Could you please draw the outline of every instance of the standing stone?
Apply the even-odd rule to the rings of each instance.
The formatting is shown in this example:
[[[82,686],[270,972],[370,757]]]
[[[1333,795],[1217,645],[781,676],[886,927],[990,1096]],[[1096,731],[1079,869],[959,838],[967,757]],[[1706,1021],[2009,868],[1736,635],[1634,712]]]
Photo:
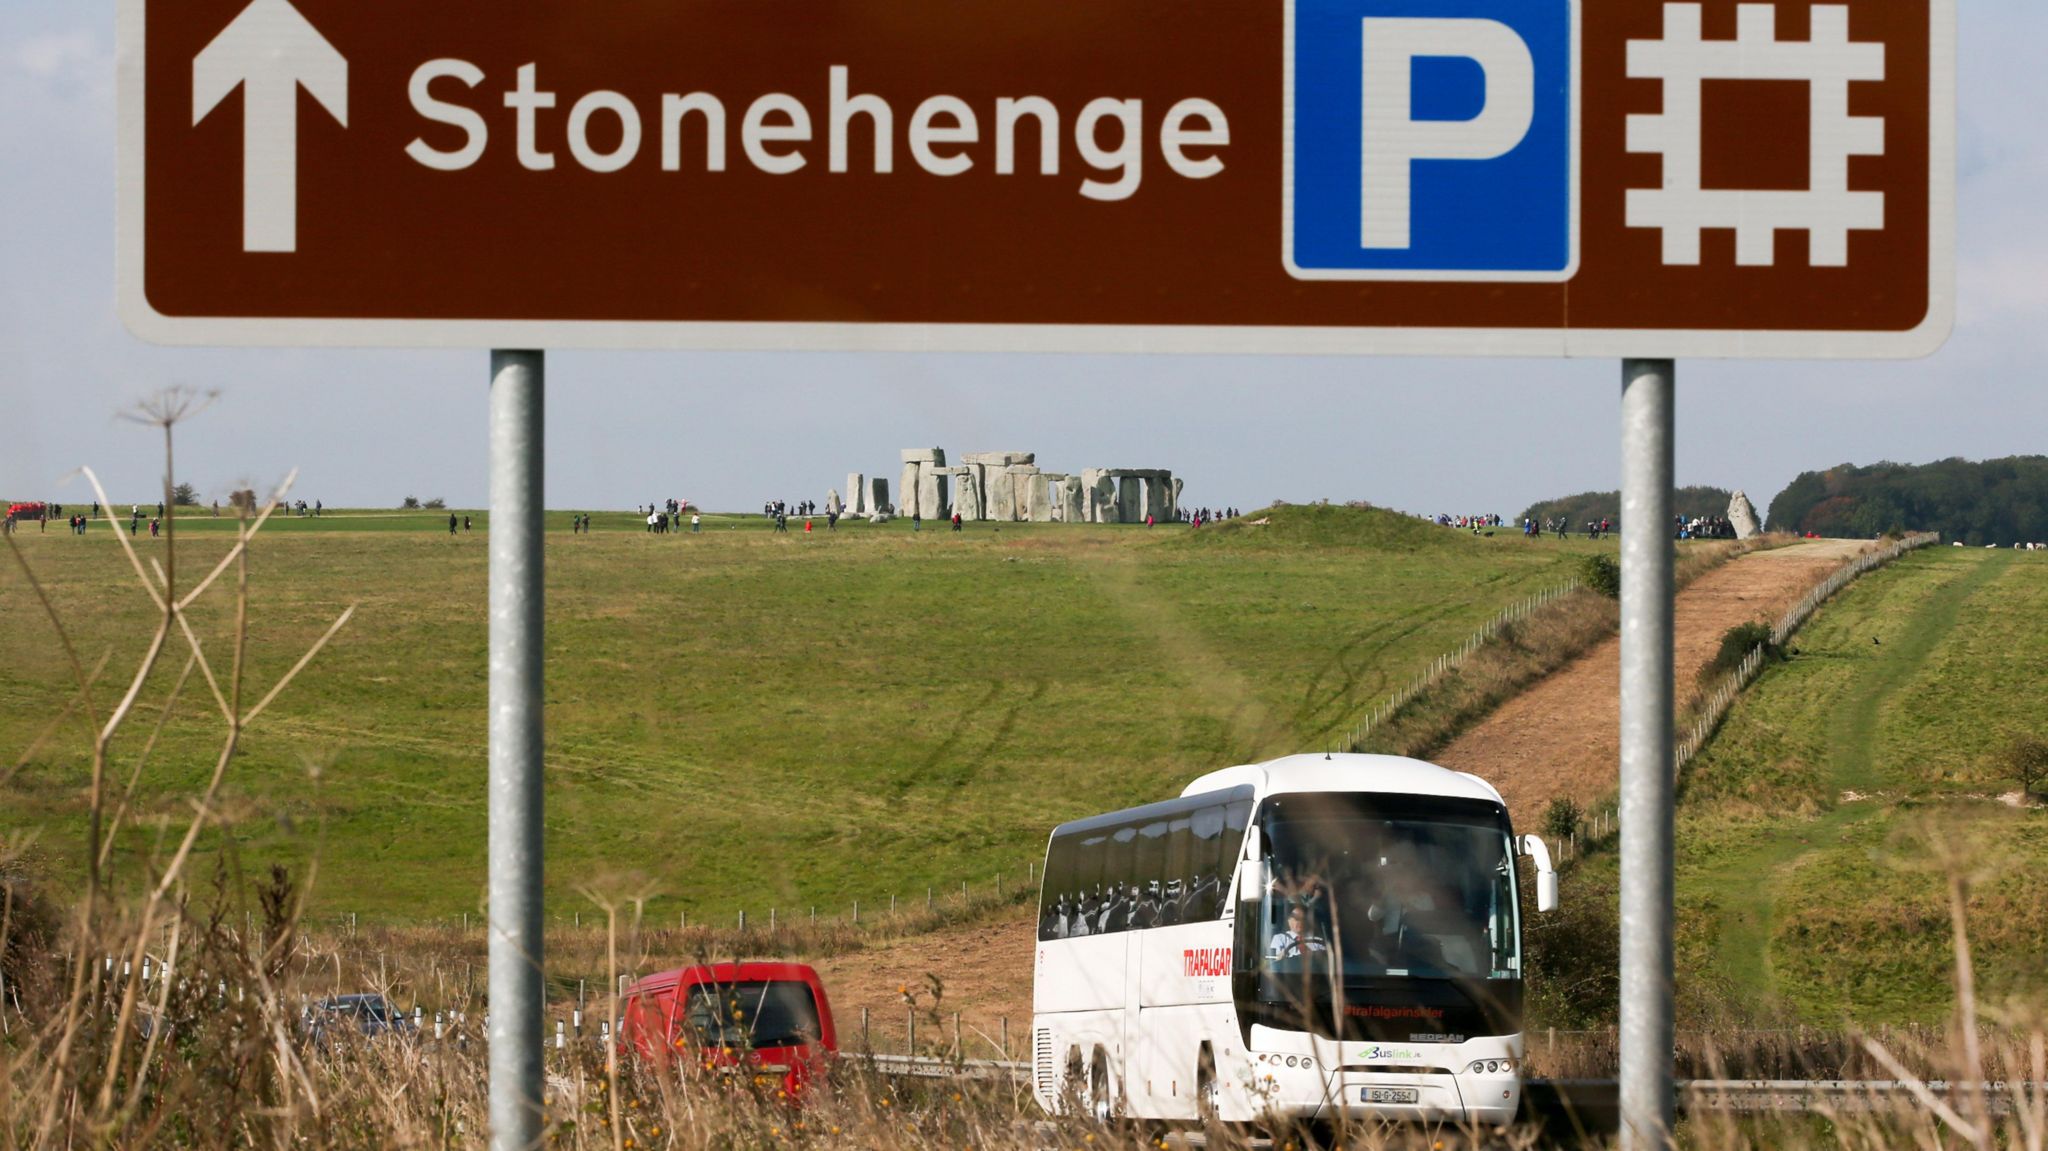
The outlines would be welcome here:
[[[964,521],[977,521],[984,518],[979,487],[976,480],[977,469],[970,466],[958,468],[954,477],[953,510]]]
[[[1017,505],[1015,496],[1014,479],[1006,467],[993,466],[985,469],[986,484],[985,499],[985,519],[1001,522],[1011,522],[1017,518]]]
[[[1068,523],[1077,523],[1084,522],[1085,512],[1083,500],[1083,486],[1079,478],[1070,475],[1062,477],[1056,499],[1059,505],[1061,521]]]
[[[1735,531],[1738,539],[1745,540],[1755,538],[1763,532],[1753,504],[1742,490],[1738,490],[1733,493],[1727,513],[1727,517]]]
[[[917,505],[924,519],[938,521],[948,520],[951,513],[947,467],[924,462],[920,467]]]
[[[1151,517],[1155,523],[1165,523],[1171,520],[1169,482],[1164,472],[1154,472],[1144,477],[1144,515]]]
[[[1083,469],[1081,476],[1082,496],[1084,508],[1083,522],[1098,523],[1118,523],[1115,512],[1116,498],[1115,481],[1108,469]]]
[[[824,505],[828,516],[838,516],[842,510],[842,506],[839,494],[836,490],[828,490],[828,495]]]
[[[981,465],[969,463],[958,468],[955,497],[956,506],[964,505],[973,507],[972,515],[963,509],[960,513],[963,519],[984,520],[989,518],[986,490],[985,468]]]
[[[1014,505],[1014,518],[1019,521],[1034,521],[1039,519],[1039,508],[1046,502],[1042,497],[1042,473],[1034,464],[1009,465],[1002,470],[1008,475]]]
[[[1117,492],[1116,496],[1117,522],[1126,523],[1138,523],[1143,521],[1143,477],[1127,470],[1116,473]]]
[[[888,481],[884,478],[876,477],[869,480],[869,496],[865,511],[870,517],[891,510],[889,506],[889,492]]]
[[[898,514],[907,517],[921,514],[919,503],[921,461],[905,461],[898,490],[899,504],[897,510]]]
[[[870,513],[867,498],[867,487],[863,473],[854,472],[848,475],[846,488],[848,501],[847,514],[851,516],[864,516]]]
[[[1175,518],[1178,519],[1180,510],[1182,506],[1182,496],[1184,481],[1179,478],[1173,478],[1171,482],[1171,492],[1172,506]]]

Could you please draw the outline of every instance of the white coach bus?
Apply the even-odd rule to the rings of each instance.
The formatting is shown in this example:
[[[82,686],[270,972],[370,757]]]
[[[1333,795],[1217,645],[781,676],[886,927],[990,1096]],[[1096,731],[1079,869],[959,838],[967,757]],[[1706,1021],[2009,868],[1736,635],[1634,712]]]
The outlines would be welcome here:
[[[1066,823],[1051,833],[1044,871],[1034,977],[1033,1092],[1049,1112],[1083,1108],[1103,1118],[1330,1121],[1345,1116],[1498,1125],[1512,1121],[1519,1101],[1523,993],[1516,858],[1532,857],[1540,911],[1556,904],[1556,875],[1541,839],[1514,836],[1499,792],[1476,776],[1397,756],[1299,755],[1216,771],[1193,781],[1178,799]]]

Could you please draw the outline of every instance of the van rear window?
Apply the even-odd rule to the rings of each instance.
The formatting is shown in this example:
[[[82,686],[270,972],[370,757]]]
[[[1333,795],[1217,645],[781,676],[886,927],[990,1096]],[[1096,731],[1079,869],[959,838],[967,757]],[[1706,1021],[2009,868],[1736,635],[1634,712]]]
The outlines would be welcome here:
[[[776,980],[694,985],[689,988],[682,1019],[683,1028],[694,1043],[710,1046],[768,1048],[816,1044],[823,1040],[815,999],[808,984],[800,981]]]

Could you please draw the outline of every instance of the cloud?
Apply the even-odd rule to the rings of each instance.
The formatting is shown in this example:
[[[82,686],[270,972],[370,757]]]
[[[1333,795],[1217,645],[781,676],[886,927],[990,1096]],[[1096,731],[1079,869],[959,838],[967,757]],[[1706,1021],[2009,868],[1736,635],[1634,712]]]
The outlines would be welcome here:
[[[10,54],[18,75],[27,78],[31,85],[60,96],[75,98],[82,96],[95,103],[111,103],[113,97],[114,53],[112,45],[85,28],[29,36],[18,42]]]

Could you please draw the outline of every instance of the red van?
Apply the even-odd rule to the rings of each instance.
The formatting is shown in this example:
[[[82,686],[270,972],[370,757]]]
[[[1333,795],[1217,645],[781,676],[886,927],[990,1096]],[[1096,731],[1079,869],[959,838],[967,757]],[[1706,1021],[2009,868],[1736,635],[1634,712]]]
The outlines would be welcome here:
[[[622,1009],[621,1047],[651,1061],[689,1060],[692,1065],[729,1074],[749,1069],[756,1075],[779,1075],[788,1098],[800,1098],[810,1081],[823,1074],[838,1045],[828,997],[815,969],[799,963],[745,962],[684,967],[650,976],[629,987]]]

